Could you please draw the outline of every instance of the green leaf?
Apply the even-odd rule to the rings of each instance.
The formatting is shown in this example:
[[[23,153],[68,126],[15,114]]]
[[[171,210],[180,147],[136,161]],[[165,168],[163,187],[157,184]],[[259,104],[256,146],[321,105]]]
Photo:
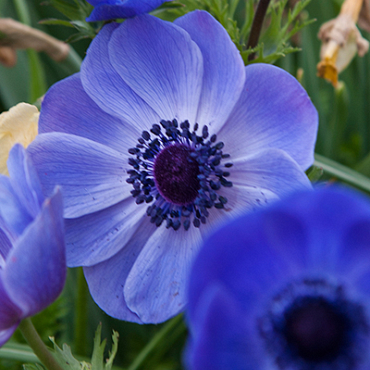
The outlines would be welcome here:
[[[322,176],[324,172],[324,171],[322,167],[312,166],[308,171],[307,175],[309,179],[312,183],[319,181]]]
[[[24,370],[45,370],[45,369],[42,365],[38,364],[24,364],[23,367]]]
[[[315,160],[314,165],[323,169],[324,173],[334,177],[341,181],[345,182],[359,189],[370,193],[370,178],[367,177],[361,174],[356,171],[349,168],[319,154],[315,154]]]
[[[39,24],[48,25],[59,25],[68,27],[73,28],[75,28],[74,24],[72,24],[72,22],[65,20],[57,19],[53,19],[49,18],[51,19],[45,19],[38,22]]]
[[[0,359],[4,359],[15,360],[22,362],[40,362],[36,355],[33,352],[31,348],[27,345],[17,343],[13,342],[10,341],[0,348]]]
[[[90,369],[83,364],[85,363],[80,363],[79,361],[74,358],[71,352],[71,348],[66,344],[63,344],[63,349],[60,348],[55,342],[54,338],[50,337],[51,342],[53,343],[55,352],[54,355],[55,358],[61,367],[66,370],[75,370]]]
[[[119,336],[118,332],[114,331],[113,330],[112,339],[113,343],[112,350],[109,354],[109,357],[105,366],[105,370],[111,370],[112,368],[114,359],[117,353],[118,347],[118,340]]]
[[[39,56],[36,51],[32,49],[28,49],[27,54],[29,59],[30,75],[30,81],[29,102],[35,102],[39,98],[44,95],[47,90],[47,86],[45,73]]]
[[[106,345],[106,338],[101,343],[101,334],[102,326],[100,323],[95,334],[94,343],[94,347],[92,357],[92,362],[91,362],[93,370],[111,370],[112,368],[113,362],[117,352],[118,346],[118,333],[114,331],[112,337],[113,341],[113,345],[112,350],[107,361],[106,365],[104,367],[104,352]]]

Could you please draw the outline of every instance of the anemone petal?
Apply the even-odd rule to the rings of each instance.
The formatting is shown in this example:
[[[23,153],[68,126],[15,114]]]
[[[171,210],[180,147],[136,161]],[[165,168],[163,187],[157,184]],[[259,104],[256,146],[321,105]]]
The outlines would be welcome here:
[[[188,33],[173,24],[148,15],[143,15],[125,21],[120,27],[115,30],[109,42],[109,53],[112,65],[124,81],[163,119],[171,120],[175,118],[181,122],[187,120],[194,124],[197,112],[202,84],[203,72],[203,58],[198,46],[192,41]]]
[[[84,90],[102,110],[130,124],[134,128],[127,128],[130,130],[145,130],[160,119],[158,115],[138,96],[131,89],[122,79],[112,65],[108,49],[108,45],[114,31],[119,25],[115,23],[111,23],[103,27],[91,44],[89,48],[86,56],[81,66],[81,79]]]
[[[302,271],[306,271],[307,255],[300,254],[301,248],[308,248],[309,238],[304,228],[304,224],[296,216],[283,212],[277,211],[263,217],[260,213],[248,213],[234,221],[225,227],[218,230],[207,239],[192,268],[193,273],[190,278],[189,289],[192,293],[192,300],[189,304],[190,313],[197,304],[208,281],[217,281],[221,275],[223,282],[228,289],[238,295],[243,308],[251,312],[251,307],[259,298],[263,291],[266,297],[275,293],[277,288],[285,284],[289,279],[301,277]]]
[[[23,148],[20,144],[16,144],[10,151],[7,164],[10,177],[10,181],[14,190],[17,194],[20,202],[30,215],[34,217],[38,214],[44,200],[41,188],[41,185],[34,167],[30,165],[30,160]]]
[[[210,14],[204,11],[195,11],[177,19],[174,23],[188,32],[200,49],[203,55],[204,67],[203,83],[199,107],[196,121],[201,125],[208,125],[212,132],[216,133],[225,122],[231,111],[238,100],[244,85],[245,75],[245,67],[239,52],[226,31]]]
[[[0,347],[6,343],[10,338],[13,334],[17,328],[19,324],[20,321],[16,323],[16,324],[9,328],[0,331]]]
[[[66,264],[62,214],[63,210],[62,197],[58,189],[55,194],[44,202],[42,210],[35,220],[25,231],[16,242],[7,259],[6,265],[3,271],[3,281],[4,287],[11,300],[22,310],[23,316],[31,316],[45,308],[55,300],[62,290],[65,281],[66,273]]]
[[[13,188],[10,178],[4,175],[0,175],[0,219],[4,220],[7,231],[14,237],[20,236],[29,223],[32,222],[32,215],[30,215],[24,207]]]
[[[79,72],[53,85],[46,94],[42,104],[42,113],[39,120],[39,133],[54,132],[63,132],[83,137],[105,145],[121,152],[126,152],[136,142],[137,138],[141,135],[141,131],[134,125],[126,123],[121,119],[107,113],[98,106],[87,94],[82,85]]]
[[[283,197],[295,191],[312,189],[312,186],[307,177],[294,160],[284,151],[277,149],[267,149],[238,160],[233,160],[233,166],[230,170],[230,175],[229,179],[236,185],[253,187],[267,189],[279,196]]]
[[[218,135],[225,143],[233,143],[233,158],[235,159],[269,148],[275,148],[285,150],[305,171],[313,162],[313,156],[318,124],[318,117],[317,112],[304,89],[295,78],[283,70],[267,64],[254,64],[246,67],[246,73],[245,86],[240,98],[225,124]]]
[[[203,295],[199,304],[196,308],[197,312],[190,326],[190,346],[186,353],[186,359],[191,369],[196,370],[210,369],[217,370],[231,369],[236,370],[242,370],[262,368],[261,364],[264,360],[263,351],[256,342],[254,337],[247,324],[249,321],[249,313],[241,310],[238,303],[222,285],[215,283],[207,288]],[[192,331],[192,326],[196,329]]]
[[[38,136],[32,144],[27,149],[30,154],[35,167],[39,175],[45,193],[49,195],[57,184],[62,187],[65,207],[65,218],[72,218],[95,212],[115,204],[124,199],[131,196],[130,192],[131,186],[126,181],[128,162],[128,155],[116,151],[106,146],[78,136],[61,133],[48,133]]]
[[[158,7],[167,0],[113,0],[88,0],[89,3],[96,6],[90,15],[86,20],[89,22],[105,20],[110,20],[118,18],[130,18],[140,14],[149,12],[153,10]]]
[[[2,336],[1,332],[6,330],[19,322],[20,318],[22,315],[22,311],[10,298],[3,284],[4,273],[2,269],[0,272],[0,344],[2,340],[1,337]]]
[[[136,233],[142,219],[149,221],[148,217],[145,213],[146,209],[137,205],[133,198],[128,198],[112,206],[96,212],[74,219],[66,219],[67,264],[69,267],[80,266],[90,266],[106,260],[118,252],[120,249],[125,248],[126,244],[133,236]]]
[[[124,288],[124,295],[129,308],[139,316],[144,323],[159,323],[177,314],[182,311],[186,302],[186,284],[189,271],[192,262],[197,253],[202,241],[200,231],[194,227],[190,227],[187,231],[182,227],[178,230],[167,229],[163,226],[157,229],[146,243],[134,264],[127,278]]]
[[[147,220],[143,220],[135,234],[127,244],[115,255],[109,259],[93,266],[84,268],[85,275],[89,288],[91,294],[95,302],[109,315],[116,318],[133,322],[142,323],[141,317],[127,307],[127,300],[124,294],[124,286],[131,269],[142,249],[147,241],[156,230],[156,226],[147,222]]]

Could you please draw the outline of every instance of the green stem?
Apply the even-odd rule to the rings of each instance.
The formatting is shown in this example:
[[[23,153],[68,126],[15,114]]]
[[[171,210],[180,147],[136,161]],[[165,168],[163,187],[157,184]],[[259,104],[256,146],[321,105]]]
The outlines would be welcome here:
[[[88,307],[88,289],[86,281],[84,275],[82,266],[77,271],[77,297],[76,301],[75,322],[75,350],[77,354],[82,355],[86,355],[86,347],[87,341],[86,337],[88,317],[87,313]]]
[[[156,347],[168,334],[170,332],[180,323],[182,322],[182,316],[181,314],[168,321],[163,327],[142,350],[127,370],[135,370],[139,369],[144,362],[148,356]]]
[[[247,49],[252,48],[252,49],[256,47],[257,46],[264,19],[270,2],[270,0],[260,0],[257,6],[253,21],[249,38],[247,44]],[[255,57],[255,53],[253,53],[248,56],[248,61],[252,61]]]
[[[24,337],[32,349],[33,351],[43,364],[48,370],[63,370],[57,362],[41,339],[32,323],[31,318],[26,318],[20,323],[19,327]]]

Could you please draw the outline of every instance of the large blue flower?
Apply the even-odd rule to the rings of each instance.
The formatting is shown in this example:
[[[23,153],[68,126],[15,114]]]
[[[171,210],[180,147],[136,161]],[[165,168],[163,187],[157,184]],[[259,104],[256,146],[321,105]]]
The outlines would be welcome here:
[[[239,218],[212,235],[205,244],[194,264],[189,284],[188,317],[192,339],[187,352],[188,368],[194,370],[212,369],[217,370],[286,370],[352,370],[369,369],[370,360],[370,203],[357,195],[341,190],[326,189],[315,192],[299,194],[249,215]]]
[[[21,144],[16,144],[11,150],[8,161],[8,167],[10,178],[4,175],[0,175],[0,347],[8,340],[15,330],[22,319],[31,316],[44,309],[55,300],[60,293],[64,285],[66,274],[66,258],[65,254],[63,208],[61,193],[57,189],[48,200],[42,195],[41,188],[37,175]]]
[[[160,322],[180,312],[186,303],[185,286],[190,266],[205,236],[222,222],[285,195],[294,190],[311,188],[303,170],[312,164],[317,125],[317,113],[305,91],[293,77],[279,68],[267,65],[255,65],[245,68],[239,53],[222,26],[206,12],[195,11],[179,19],[173,24],[145,14],[121,23],[106,25],[90,45],[80,73],[63,80],[50,89],[43,102],[39,126],[40,134],[29,148],[46,193],[61,183],[65,202],[68,266],[83,266],[92,296],[102,309],[114,317],[139,322]]]
[[[147,13],[155,9],[161,5],[166,1],[171,1],[169,0],[88,0],[86,1],[95,7],[90,15],[86,20],[90,21],[111,20],[119,18],[130,18],[140,14]]]

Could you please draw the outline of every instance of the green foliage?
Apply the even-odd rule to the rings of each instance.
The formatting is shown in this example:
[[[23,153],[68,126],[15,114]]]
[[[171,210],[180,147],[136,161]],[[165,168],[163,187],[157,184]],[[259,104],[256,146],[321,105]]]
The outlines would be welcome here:
[[[258,0],[248,0],[244,1],[236,0],[183,0],[185,7],[177,9],[177,15],[181,15],[187,12],[197,9],[203,9],[211,13],[225,28],[240,51],[245,64],[249,64],[248,57],[250,54],[255,53],[257,57],[251,62],[273,63],[280,58],[288,54],[300,50],[300,48],[291,46],[290,41],[293,36],[303,28],[312,23],[314,20],[307,19],[309,15],[301,13],[311,0],[299,0],[291,10],[288,5],[288,0],[275,0],[271,1],[260,39],[259,45],[252,49],[247,49],[247,44],[250,33],[256,6]]]
[[[69,27],[74,28],[77,32],[73,34],[67,38],[66,42],[74,42],[86,38],[94,38],[96,33],[92,25],[85,20],[90,14],[93,8],[90,4],[83,0],[48,0],[49,4],[56,8],[59,12],[63,14],[68,20],[62,19],[47,19],[40,21],[41,24],[50,25],[56,25]]]
[[[37,364],[27,364],[23,365],[23,369],[26,370],[45,370],[45,369],[42,365],[35,363]]]
[[[113,331],[112,339],[113,343],[112,350],[109,355],[108,359],[104,360],[104,353],[106,345],[106,340],[101,341],[101,323],[97,329],[95,335],[93,352],[91,362],[80,361],[75,358],[72,353],[70,348],[67,344],[63,344],[62,350],[56,343],[53,337],[50,338],[54,346],[54,355],[57,361],[61,367],[65,370],[112,370],[113,362],[117,352],[118,346],[118,332]]]

